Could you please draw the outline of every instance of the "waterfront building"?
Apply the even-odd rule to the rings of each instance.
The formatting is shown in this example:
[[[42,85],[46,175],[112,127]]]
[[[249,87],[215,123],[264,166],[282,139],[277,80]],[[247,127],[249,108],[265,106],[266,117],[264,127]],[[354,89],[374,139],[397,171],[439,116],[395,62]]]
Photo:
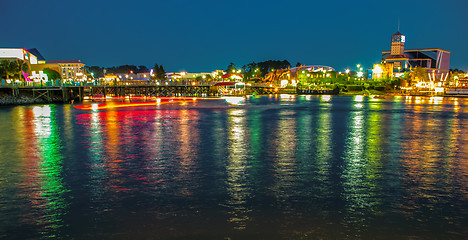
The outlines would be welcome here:
[[[210,78],[215,79],[213,78],[218,78],[224,75],[224,71],[222,70],[216,70],[212,72],[210,72],[190,73],[182,71],[183,72],[172,72],[166,73],[167,81],[172,82],[193,82],[197,81],[198,82],[203,81],[201,82],[206,81]]]
[[[125,74],[119,73],[115,75],[119,78],[119,80],[123,81],[130,80],[144,80],[149,81],[151,76],[151,75],[149,72],[145,73],[134,73],[133,72]]]
[[[468,73],[464,73],[466,74],[460,74],[460,75],[456,77],[455,86],[457,87],[468,88]]]
[[[12,61],[17,60],[21,60],[26,61],[29,65],[34,64],[38,64],[38,57],[26,49],[22,48],[0,48],[0,61],[3,60],[8,60]]]
[[[38,50],[34,48],[33,49],[15,48],[0,48],[0,60],[21,60],[25,61],[29,66],[30,72],[33,73],[34,71],[34,79],[43,79],[43,76],[41,76],[41,70],[43,75],[44,69],[48,68],[58,72],[64,82],[69,81],[83,81],[87,80],[86,72],[84,68],[85,64],[78,60],[46,60]]]
[[[391,36],[391,51],[382,51],[382,64],[385,66],[386,70],[391,77],[401,77],[405,72],[417,67],[423,68],[431,81],[445,81],[449,73],[450,66],[450,52],[439,48],[419,49],[405,49],[406,36],[398,32]]]
[[[45,65],[55,65],[54,68],[57,69],[62,78],[63,81],[83,81],[87,80],[87,78],[84,67],[86,65],[79,60],[47,60]]]
[[[290,70],[292,73],[296,73],[299,70],[305,70],[309,72],[322,72],[324,71],[331,72],[336,70],[333,67],[321,65],[305,65],[298,67],[290,68]]]
[[[37,57],[37,64],[45,64],[46,62],[45,58],[42,55],[36,48],[34,48],[26,50],[31,54]]]

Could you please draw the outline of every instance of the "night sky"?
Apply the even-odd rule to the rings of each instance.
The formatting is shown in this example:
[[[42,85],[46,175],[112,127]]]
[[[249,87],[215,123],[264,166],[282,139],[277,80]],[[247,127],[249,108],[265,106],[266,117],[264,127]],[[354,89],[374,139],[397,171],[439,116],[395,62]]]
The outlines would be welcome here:
[[[218,69],[225,69],[231,61],[239,67],[253,61],[257,62],[269,60],[288,60],[293,66],[298,62],[308,65],[329,65],[340,71],[361,64],[366,68],[371,68],[373,63],[380,63],[381,51],[390,50],[390,36],[396,32],[400,18],[400,32],[406,36],[406,48],[440,48],[451,52],[451,67],[468,71],[468,0],[414,0],[400,1],[366,0],[360,1],[338,0],[309,1],[241,0],[236,1],[208,0],[189,1],[171,0],[160,1],[156,0],[117,0],[109,1],[87,0],[76,1],[60,0],[0,0],[0,47],[37,48],[47,60],[65,60],[78,59],[90,66],[96,65],[107,67],[128,64],[152,67],[154,63],[162,64],[167,71],[209,72]]]

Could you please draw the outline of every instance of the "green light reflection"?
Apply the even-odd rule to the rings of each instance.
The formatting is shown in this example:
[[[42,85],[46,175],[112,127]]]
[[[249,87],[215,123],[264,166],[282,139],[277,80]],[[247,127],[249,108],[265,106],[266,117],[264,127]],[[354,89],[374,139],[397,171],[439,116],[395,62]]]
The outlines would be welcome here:
[[[63,157],[61,153],[62,145],[56,122],[56,110],[54,105],[46,105],[42,107],[34,107],[33,111],[35,117],[34,121],[35,125],[35,131],[37,140],[39,160],[39,176],[41,187],[40,194],[39,205],[43,212],[43,218],[38,221],[45,225],[43,229],[42,235],[47,238],[63,237],[61,231],[64,226],[63,217],[68,212],[69,203],[66,198],[65,194],[70,191],[65,186],[62,174],[63,170]]]

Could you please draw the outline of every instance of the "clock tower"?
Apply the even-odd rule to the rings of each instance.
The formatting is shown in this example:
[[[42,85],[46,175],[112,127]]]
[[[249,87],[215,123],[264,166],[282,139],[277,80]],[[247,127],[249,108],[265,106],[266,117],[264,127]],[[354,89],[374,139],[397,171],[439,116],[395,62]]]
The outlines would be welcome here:
[[[391,36],[391,55],[395,56],[396,55],[404,55],[404,48],[405,40],[405,36],[403,35],[399,32],[398,32]]]

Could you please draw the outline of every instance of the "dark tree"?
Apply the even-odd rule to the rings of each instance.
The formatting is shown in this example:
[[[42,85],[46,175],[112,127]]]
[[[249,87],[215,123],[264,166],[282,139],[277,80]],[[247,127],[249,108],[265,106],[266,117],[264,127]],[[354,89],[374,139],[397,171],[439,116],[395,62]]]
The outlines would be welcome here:
[[[247,64],[248,73],[249,72],[254,72],[255,70],[258,66],[258,64],[254,62]]]
[[[165,70],[164,69],[162,65],[160,65],[158,71],[157,75],[158,79],[162,80],[166,80],[167,79]]]
[[[159,70],[159,65],[155,63],[153,67],[153,72],[150,78],[153,80],[157,80],[157,73]]]
[[[297,67],[301,67],[303,65],[299,62],[297,62],[295,66]]]
[[[227,73],[232,73],[236,71],[237,70],[235,64],[231,62],[228,66],[226,70]]]
[[[49,68],[45,68],[44,70],[43,68],[43,72],[48,75],[49,80],[59,80],[61,79],[61,75],[56,71]]]
[[[127,74],[131,72],[136,73],[138,72],[138,67],[137,67],[134,65],[121,65],[121,66],[106,68],[106,69],[108,73],[121,74]]]
[[[95,78],[104,77],[105,73],[104,75],[104,69],[103,67],[95,66],[87,66],[85,67],[88,72],[92,74]]]
[[[149,69],[145,66],[142,65],[138,66],[138,69],[136,73],[145,73],[149,72]]]
[[[0,64],[0,73],[8,79],[9,79],[9,77],[14,75],[16,70],[15,71],[16,67],[14,63],[8,60],[2,60]]]
[[[461,74],[465,73],[465,72],[459,69],[455,68],[456,69],[450,69],[450,72],[455,73],[461,73]]]
[[[153,76],[151,78],[154,80],[165,80],[167,79],[165,70],[164,69],[162,65],[154,64],[153,71]]]
[[[261,72],[263,77],[268,73],[273,71],[274,70],[282,69],[286,69],[290,67],[290,63],[286,60],[281,61],[277,60],[267,60],[269,61],[259,62],[257,65]]]

